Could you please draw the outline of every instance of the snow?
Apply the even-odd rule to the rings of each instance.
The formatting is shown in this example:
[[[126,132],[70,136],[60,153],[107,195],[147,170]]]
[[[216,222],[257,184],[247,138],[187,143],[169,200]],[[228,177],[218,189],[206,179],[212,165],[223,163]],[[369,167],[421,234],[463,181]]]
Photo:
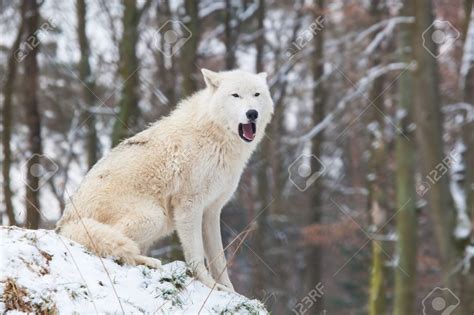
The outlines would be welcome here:
[[[468,273],[471,268],[471,260],[473,260],[474,258],[474,246],[472,245],[467,245],[465,249],[465,255],[462,262],[463,264],[463,269],[462,273],[464,274],[468,274]]]
[[[358,80],[357,84],[339,100],[332,112],[327,113],[323,120],[302,136],[294,137],[284,138],[285,142],[292,144],[308,141],[317,135],[329,126],[334,119],[336,114],[344,110],[349,103],[355,100],[355,98],[362,95],[372,83],[376,79],[383,75],[392,71],[402,71],[398,76],[402,73],[408,70],[413,70],[415,65],[413,62],[408,64],[406,63],[400,62],[398,63],[391,63],[387,65],[373,67],[368,70],[365,76]]]
[[[30,230],[13,227],[0,227],[0,248],[1,252],[0,269],[0,313],[19,314],[30,306],[30,312],[50,311],[54,313],[67,314],[112,313],[199,314],[267,314],[263,304],[256,300],[250,300],[238,294],[212,290],[189,276],[189,271],[183,262],[174,262],[163,266],[163,270],[156,270],[143,266],[120,265],[111,258],[100,258],[93,255],[80,245],[49,230]],[[27,307],[22,309],[19,305]]]
[[[360,32],[355,39],[355,42],[360,42],[374,33],[378,31],[377,35],[372,42],[368,47],[372,47],[367,49],[371,51],[377,46],[384,37],[393,32],[394,29],[397,24],[406,23],[412,23],[415,21],[414,17],[399,16],[397,17],[393,17],[379,22],[372,25],[365,30]]]
[[[468,29],[465,41],[464,50],[461,68],[461,78],[464,80],[470,68],[473,66],[474,62],[474,11],[471,12],[471,13],[469,25],[469,29]]]
[[[464,112],[465,110],[465,115],[460,115],[455,118],[457,118],[456,123],[461,125],[467,123],[474,121],[474,105],[472,105],[468,103],[463,102],[459,102],[457,103],[456,103],[444,105],[442,109],[443,113],[449,113],[463,110]]]
[[[454,149],[449,154],[451,163],[450,168],[450,183],[449,183],[451,194],[457,210],[457,221],[454,233],[455,239],[464,239],[468,238],[471,232],[471,223],[467,211],[466,199],[464,190],[463,190],[461,182],[462,178],[462,173],[465,168],[461,158],[462,153],[465,149],[465,145],[459,140],[455,145]]]
[[[389,37],[390,34],[394,34],[394,30],[396,26],[400,23],[414,23],[415,20],[414,17],[395,17],[397,18],[392,18],[386,21],[382,21],[382,23],[378,23],[374,25],[381,24],[381,25],[386,24],[384,29],[378,32],[377,34],[371,42],[366,48],[363,54],[364,56],[368,56],[374,53],[374,52],[384,39]]]
[[[213,2],[215,3],[207,4],[205,5],[207,6],[202,6],[201,4],[201,8],[199,10],[199,18],[203,19],[218,11],[226,9],[225,8],[225,2]]]

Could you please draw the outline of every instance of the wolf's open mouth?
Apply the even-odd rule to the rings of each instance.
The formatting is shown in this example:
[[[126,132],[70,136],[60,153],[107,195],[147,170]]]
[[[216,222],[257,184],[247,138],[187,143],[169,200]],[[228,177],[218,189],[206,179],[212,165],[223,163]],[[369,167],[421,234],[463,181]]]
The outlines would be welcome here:
[[[256,131],[256,124],[252,122],[250,123],[244,124],[240,123],[238,127],[238,131],[239,135],[244,141],[249,142],[253,141],[255,137]]]

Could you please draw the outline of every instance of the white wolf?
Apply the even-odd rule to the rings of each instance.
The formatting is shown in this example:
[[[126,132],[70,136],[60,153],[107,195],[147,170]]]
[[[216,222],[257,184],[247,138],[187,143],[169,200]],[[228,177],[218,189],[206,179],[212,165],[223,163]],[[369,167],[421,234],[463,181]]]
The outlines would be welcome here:
[[[197,278],[209,287],[234,291],[228,276],[220,229],[220,211],[236,190],[240,177],[249,158],[263,136],[266,125],[270,122],[274,107],[266,81],[266,73],[253,74],[239,70],[218,73],[202,69],[206,88],[181,102],[172,113],[136,135],[123,141],[92,168],[68,203],[63,216],[58,223],[57,230],[60,234],[79,242],[100,256],[115,256],[130,264],[143,264],[157,268],[161,266],[160,261],[143,255],[153,243],[176,230],[183,248],[185,258]]]

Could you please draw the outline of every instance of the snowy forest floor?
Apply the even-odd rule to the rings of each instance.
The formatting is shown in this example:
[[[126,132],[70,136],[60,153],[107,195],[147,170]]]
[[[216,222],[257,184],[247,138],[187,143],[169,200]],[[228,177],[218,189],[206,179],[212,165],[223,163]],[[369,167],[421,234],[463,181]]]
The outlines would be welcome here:
[[[30,230],[12,227],[0,227],[0,314],[34,313],[65,314],[77,313],[81,314],[102,313],[189,314],[261,314],[267,314],[263,304],[256,300],[250,300],[238,294],[212,290],[192,278],[190,271],[183,262],[174,262],[163,266],[163,270],[156,270],[143,266],[120,265],[111,258],[100,258],[87,251],[84,247],[49,230]]]

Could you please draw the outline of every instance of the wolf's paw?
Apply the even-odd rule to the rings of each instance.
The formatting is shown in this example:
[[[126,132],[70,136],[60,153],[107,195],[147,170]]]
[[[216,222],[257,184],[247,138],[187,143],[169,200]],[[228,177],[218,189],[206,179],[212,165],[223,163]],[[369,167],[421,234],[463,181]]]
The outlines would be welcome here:
[[[236,292],[230,280],[230,279],[227,278],[227,280],[223,280],[222,284],[225,288],[224,290],[232,292]]]
[[[196,278],[206,286],[212,289],[216,284],[216,288],[218,284],[216,282],[210,275],[204,274],[202,274],[196,277]]]
[[[160,270],[162,269],[162,265],[160,260],[155,258],[140,255],[135,258],[135,260],[136,264],[145,265],[151,268]]]
[[[233,289],[234,288],[230,288],[222,284],[218,283],[210,276],[200,276],[202,277],[198,277],[198,280],[211,289],[218,290],[218,291],[235,292]]]
[[[234,289],[218,283],[215,288],[220,291],[231,292],[231,293],[235,293],[235,290]]]

